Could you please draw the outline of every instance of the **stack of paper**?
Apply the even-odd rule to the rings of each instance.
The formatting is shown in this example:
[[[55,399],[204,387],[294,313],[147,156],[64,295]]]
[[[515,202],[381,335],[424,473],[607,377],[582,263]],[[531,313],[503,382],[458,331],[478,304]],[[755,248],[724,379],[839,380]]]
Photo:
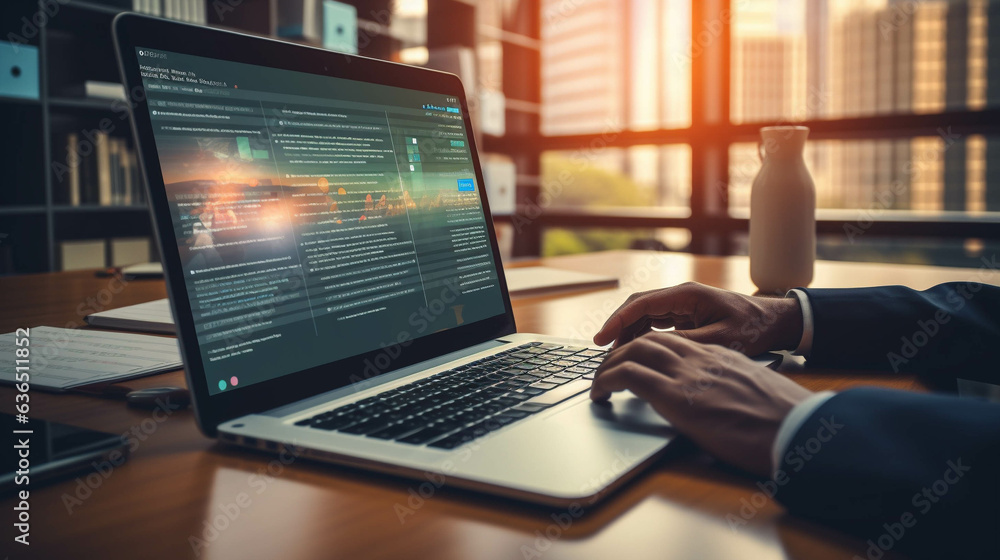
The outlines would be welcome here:
[[[145,335],[39,326],[30,329],[29,380],[30,390],[63,391],[90,384],[116,382],[179,368],[182,363],[176,339]],[[0,334],[0,360],[11,366],[0,369],[0,382],[15,384],[15,333]]]

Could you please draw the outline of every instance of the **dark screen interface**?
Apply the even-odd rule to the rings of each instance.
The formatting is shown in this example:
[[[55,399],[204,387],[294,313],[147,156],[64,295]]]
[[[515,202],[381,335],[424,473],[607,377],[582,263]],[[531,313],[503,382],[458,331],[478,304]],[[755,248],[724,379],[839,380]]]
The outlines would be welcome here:
[[[210,393],[217,394],[505,313],[459,99],[438,94],[155,50],[137,48],[138,59]]]

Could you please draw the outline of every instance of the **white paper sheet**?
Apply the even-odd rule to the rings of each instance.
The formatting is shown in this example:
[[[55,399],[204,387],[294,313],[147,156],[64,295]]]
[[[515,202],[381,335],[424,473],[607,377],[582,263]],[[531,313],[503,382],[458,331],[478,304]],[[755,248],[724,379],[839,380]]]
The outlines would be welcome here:
[[[30,328],[29,388],[46,391],[63,391],[83,385],[123,380],[180,368],[182,364],[176,339],[136,334],[41,326]],[[7,365],[0,370],[0,382],[11,384],[15,382],[15,333],[0,334],[0,360]]]
[[[505,268],[505,274],[509,293],[513,297],[561,290],[617,287],[618,279],[612,276],[606,276],[539,266]]]

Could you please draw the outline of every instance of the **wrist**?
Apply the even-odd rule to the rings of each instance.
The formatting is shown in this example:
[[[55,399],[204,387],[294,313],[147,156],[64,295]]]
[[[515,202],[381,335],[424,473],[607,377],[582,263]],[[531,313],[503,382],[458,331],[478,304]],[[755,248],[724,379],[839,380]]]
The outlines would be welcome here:
[[[772,327],[773,337],[773,348],[779,350],[795,350],[799,345],[802,339],[804,326],[802,309],[797,297],[788,297],[786,298],[775,298],[770,301],[773,306],[774,320]]]

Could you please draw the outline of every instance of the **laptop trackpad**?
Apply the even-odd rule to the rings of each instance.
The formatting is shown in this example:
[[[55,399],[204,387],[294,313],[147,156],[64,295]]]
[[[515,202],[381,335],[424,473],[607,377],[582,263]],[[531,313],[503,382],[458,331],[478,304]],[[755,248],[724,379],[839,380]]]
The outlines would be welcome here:
[[[670,426],[642,401],[624,392],[614,395],[610,408],[592,403],[587,395],[579,395],[550,409],[537,413],[534,419],[515,423],[510,430],[502,430],[476,450],[471,444],[463,462],[459,453],[457,474],[467,473],[479,480],[487,480],[544,495],[574,500],[592,495],[666,446],[675,433]]]
[[[604,403],[596,403],[589,399],[582,399],[546,419],[563,421],[575,417],[596,419],[603,425],[611,429],[655,435],[671,436],[675,434],[669,422],[662,417],[645,401],[635,396],[631,392],[623,391],[612,395],[611,399]]]

